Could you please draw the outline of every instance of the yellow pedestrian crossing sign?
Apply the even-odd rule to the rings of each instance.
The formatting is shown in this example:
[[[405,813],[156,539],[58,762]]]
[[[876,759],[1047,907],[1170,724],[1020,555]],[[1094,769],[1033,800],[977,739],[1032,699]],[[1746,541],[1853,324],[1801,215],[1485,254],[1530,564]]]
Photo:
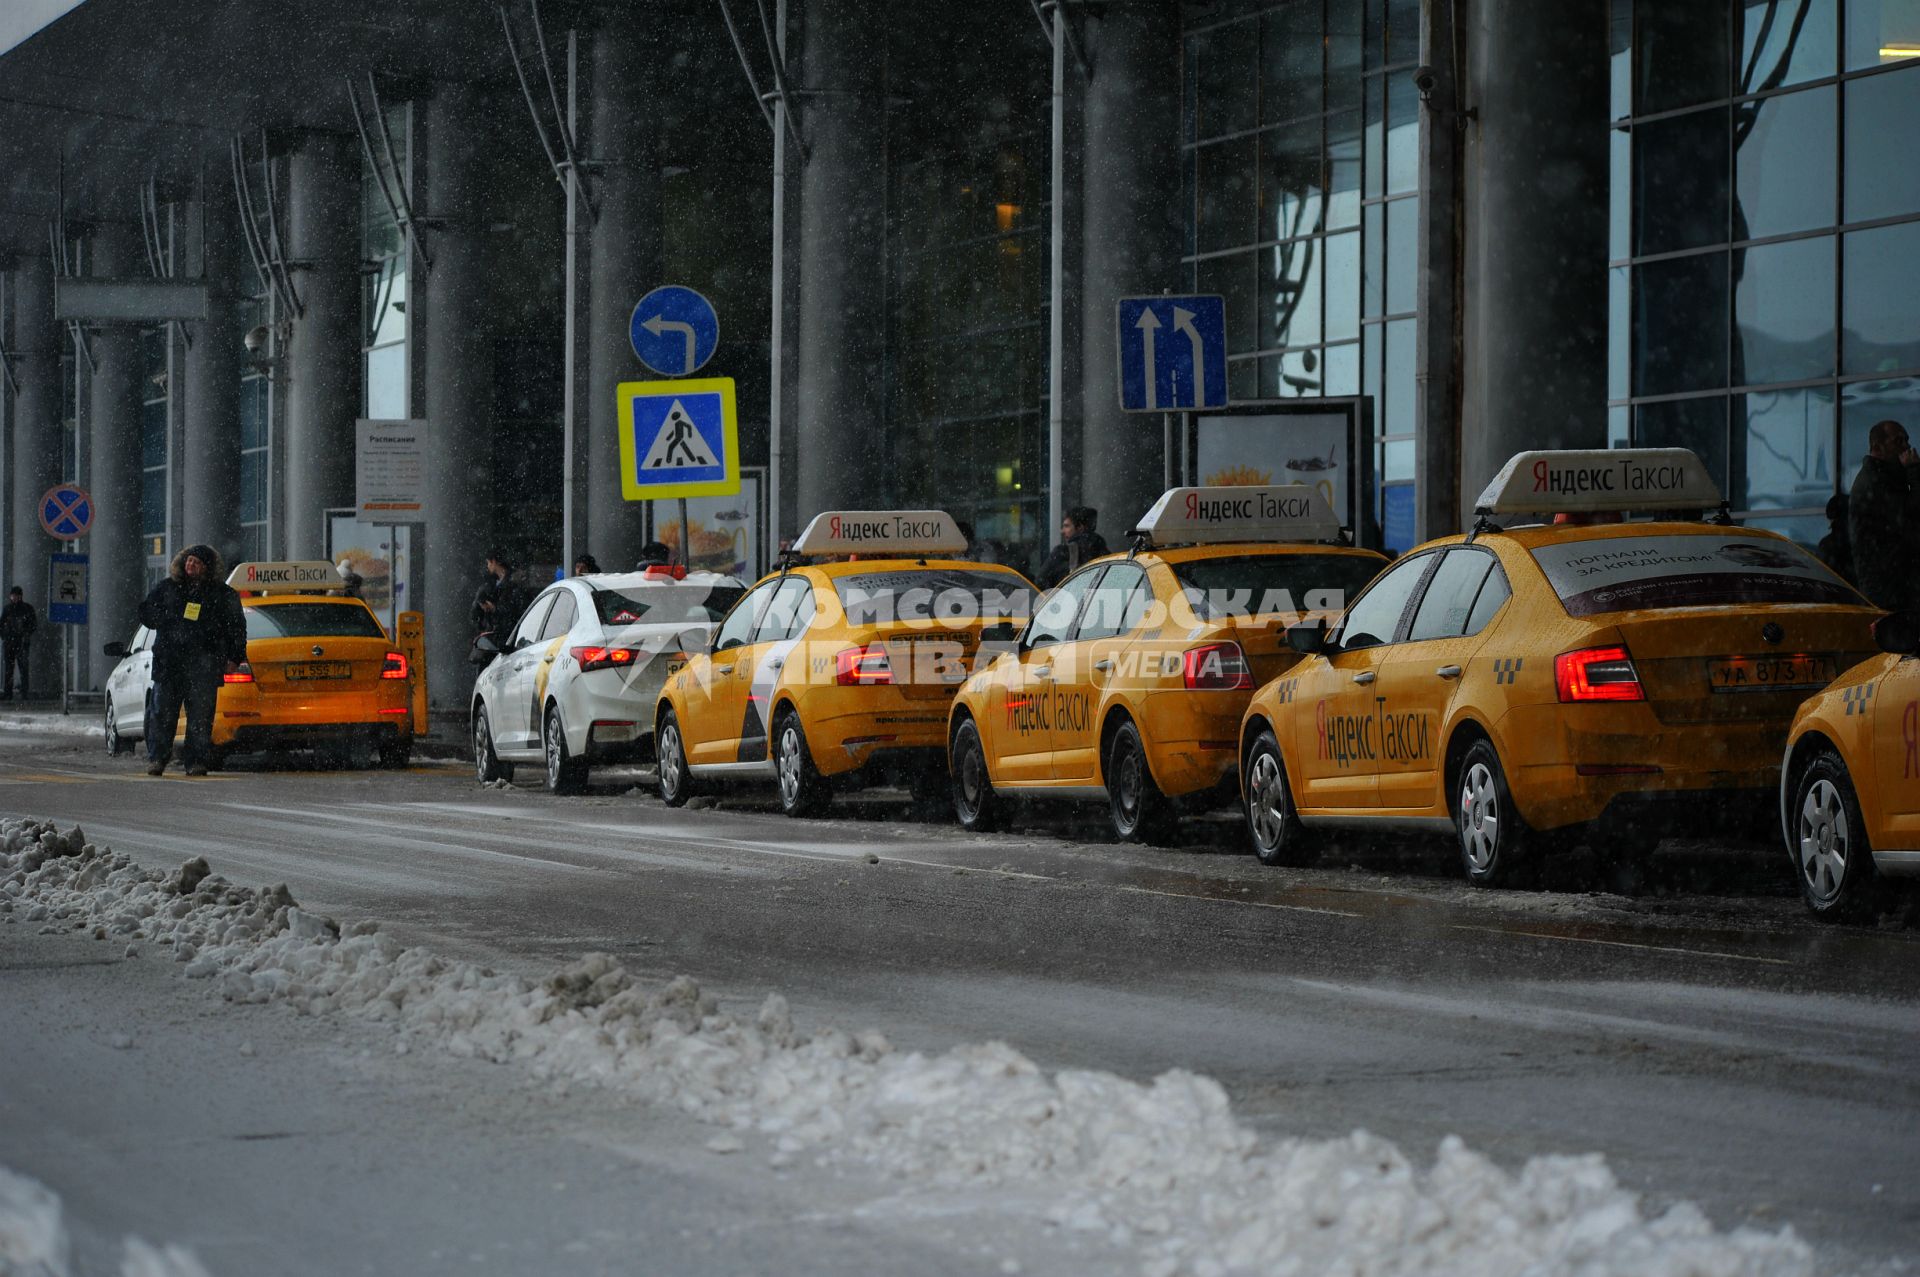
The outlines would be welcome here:
[[[620,383],[617,387],[620,430],[619,439],[623,497],[628,501],[664,498],[738,494],[740,485],[734,379],[712,378]]]

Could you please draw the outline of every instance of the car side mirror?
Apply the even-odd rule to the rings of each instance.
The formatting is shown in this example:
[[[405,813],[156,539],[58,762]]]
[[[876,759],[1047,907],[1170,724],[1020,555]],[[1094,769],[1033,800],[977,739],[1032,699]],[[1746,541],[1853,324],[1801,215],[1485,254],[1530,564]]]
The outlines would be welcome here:
[[[706,654],[710,649],[712,636],[710,631],[699,628],[690,628],[680,632],[675,640],[681,650],[689,655]]]
[[[979,639],[981,644],[1011,644],[1017,639],[1019,631],[1011,621],[1004,621],[984,627],[980,632]]]
[[[500,644],[489,634],[484,633],[477,636],[473,642],[474,649],[484,653],[497,654],[502,650]]]
[[[1909,610],[1892,613],[1879,619],[1873,626],[1874,637],[1882,651],[1905,655],[1912,655],[1920,651],[1920,611]]]
[[[1286,643],[1292,650],[1304,654],[1315,654],[1325,651],[1328,645],[1329,626],[1324,616],[1315,618],[1289,626],[1285,632]]]
[[[103,654],[111,658],[122,659],[129,655],[130,651],[126,643],[117,641],[104,644],[102,648]]]

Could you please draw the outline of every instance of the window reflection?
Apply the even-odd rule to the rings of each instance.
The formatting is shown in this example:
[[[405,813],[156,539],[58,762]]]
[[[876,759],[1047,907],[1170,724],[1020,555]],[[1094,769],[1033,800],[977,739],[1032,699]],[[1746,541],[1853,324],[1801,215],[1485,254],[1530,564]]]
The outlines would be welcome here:
[[[1321,338],[1322,241],[1313,239],[1287,241],[1264,251],[1268,266],[1261,311],[1262,328],[1257,338],[1262,349],[1317,343]]]
[[[1738,250],[1733,252],[1735,336],[1731,381],[1737,385],[1792,381],[1833,374],[1834,240],[1823,236]]]
[[[1197,242],[1199,251],[1204,252],[1253,242],[1255,234],[1255,191],[1256,139],[1241,139],[1202,147],[1196,154],[1198,177]]]
[[[1635,266],[1632,284],[1636,379],[1635,394],[1652,395],[1726,386],[1727,262],[1725,253],[1715,252]]]
[[[1835,220],[1834,118],[1835,90],[1829,87],[1762,99],[1736,108],[1734,144],[1736,206],[1733,236],[1736,240],[1765,237],[1828,226]]]
[[[1635,132],[1637,254],[1655,254],[1726,242],[1728,231],[1728,181],[1727,162],[1729,115],[1724,107],[1636,125]]]
[[[1734,9],[1739,57],[1737,93],[1757,92],[1833,75],[1836,62],[1835,0],[1743,0]]]
[[[1920,56],[1920,9],[1910,0],[1849,0],[1847,7],[1846,67],[1850,70],[1865,69]]]
[[[1286,239],[1319,231],[1324,220],[1324,181],[1322,169],[1322,138],[1320,122],[1316,119],[1303,124],[1263,133],[1264,168],[1261,195],[1263,225],[1258,237],[1269,239]]]
[[[1260,114],[1263,124],[1317,116],[1322,109],[1322,56],[1321,6],[1317,3],[1292,3],[1266,14],[1261,21],[1262,70]]]
[[[1842,343],[1843,372],[1873,373],[1920,366],[1920,223],[1903,223],[1846,234],[1844,238],[1844,316]]]
[[[1841,408],[1842,426],[1840,490],[1849,490],[1867,451],[1869,434],[1873,425],[1884,418],[1897,420],[1907,427],[1911,437],[1920,438],[1920,378],[1902,377],[1858,382],[1843,387]]]
[[[1732,398],[1732,434],[1736,450],[1736,483],[1730,495],[1737,509],[1822,508],[1835,489],[1834,438],[1834,395],[1830,386],[1757,392]]]
[[[1676,109],[1727,96],[1731,53],[1726,6],[1715,3],[1676,4],[1669,0],[1637,0],[1634,11],[1638,107],[1641,114]]]
[[[1648,447],[1688,447],[1699,456],[1722,491],[1727,492],[1727,401],[1723,396],[1641,404],[1636,410],[1635,435],[1637,445]]]
[[[1914,163],[1914,127],[1920,119],[1920,66],[1850,82],[1846,87],[1845,165],[1845,220],[1853,222],[1920,213],[1920,167]]]

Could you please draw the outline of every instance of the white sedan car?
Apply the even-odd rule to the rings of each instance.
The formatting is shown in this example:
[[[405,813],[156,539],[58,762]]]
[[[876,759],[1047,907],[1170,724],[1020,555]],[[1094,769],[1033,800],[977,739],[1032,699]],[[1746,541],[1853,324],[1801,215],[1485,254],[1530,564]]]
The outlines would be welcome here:
[[[512,778],[516,763],[543,763],[546,787],[554,793],[579,792],[593,763],[646,761],[652,750],[653,709],[666,678],[690,645],[702,651],[711,632],[747,587],[735,577],[699,572],[677,577],[660,568],[640,572],[581,576],[558,581],[538,595],[477,679],[470,709],[476,776],[483,783]]]
[[[143,625],[138,627],[130,643],[109,643],[102,648],[105,654],[118,660],[104,686],[104,738],[108,753],[117,755],[131,752],[145,736],[147,715],[151,707],[154,631]]]

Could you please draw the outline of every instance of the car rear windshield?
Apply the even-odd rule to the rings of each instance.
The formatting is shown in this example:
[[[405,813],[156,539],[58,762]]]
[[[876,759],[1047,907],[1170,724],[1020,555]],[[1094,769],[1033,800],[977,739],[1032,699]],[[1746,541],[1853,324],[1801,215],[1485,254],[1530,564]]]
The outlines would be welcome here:
[[[1747,536],[1711,528],[1698,534],[1629,535],[1541,545],[1530,550],[1570,615],[1581,616],[1628,610],[1799,603],[1864,605],[1862,596],[1798,545],[1779,538]]]
[[[244,609],[248,640],[292,637],[385,637],[384,631],[372,612],[363,604],[343,601],[339,603],[304,602],[262,603]]]
[[[597,589],[593,591],[593,603],[602,626],[621,626],[637,624],[683,625],[720,621],[744,593],[744,588],[735,586],[671,585],[664,584],[626,589]]]
[[[1294,553],[1290,554],[1261,554],[1201,559],[1173,565],[1174,574],[1199,612],[1210,617],[1339,610],[1386,565],[1378,558],[1355,554]]]
[[[873,625],[892,621],[964,623],[975,621],[1025,620],[1032,612],[1034,591],[1024,578],[1010,571],[971,570],[926,568],[852,574],[833,578],[836,593],[851,625]]]

